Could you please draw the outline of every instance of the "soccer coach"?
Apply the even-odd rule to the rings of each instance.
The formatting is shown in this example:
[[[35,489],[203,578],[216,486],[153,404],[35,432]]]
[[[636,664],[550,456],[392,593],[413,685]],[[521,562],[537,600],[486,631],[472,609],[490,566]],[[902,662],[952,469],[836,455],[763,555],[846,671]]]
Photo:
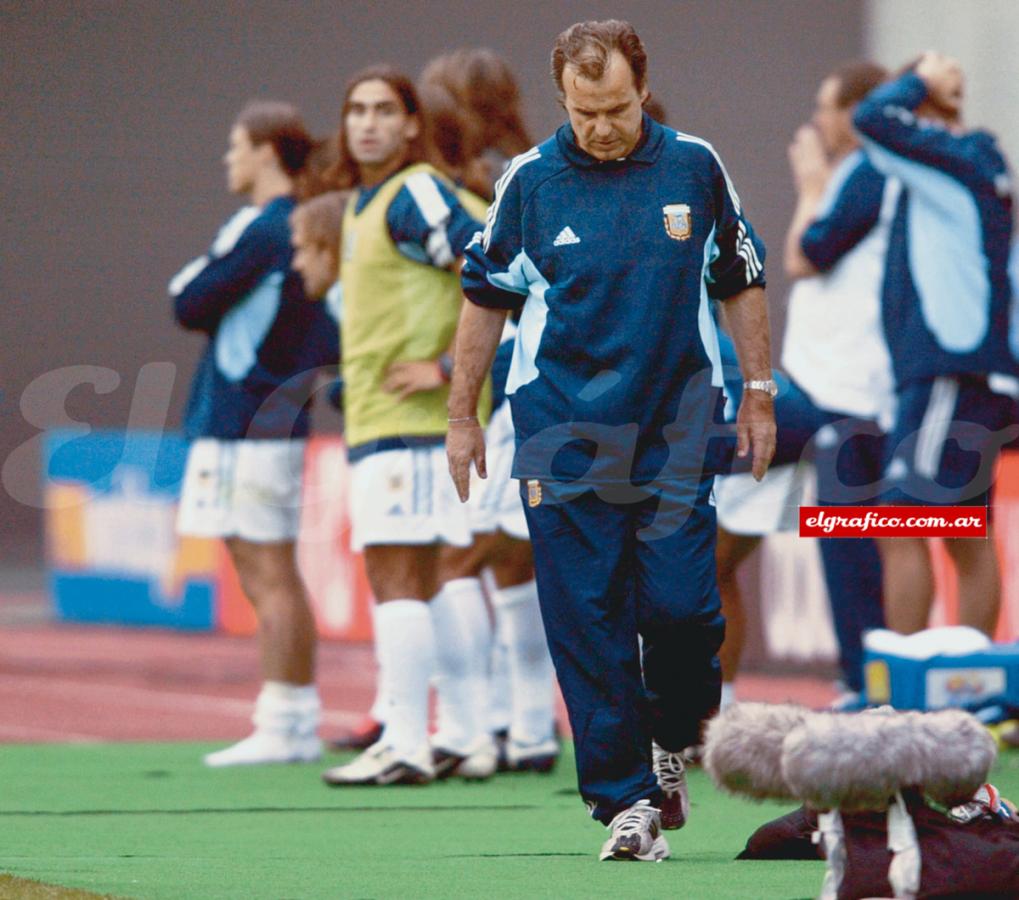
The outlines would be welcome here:
[[[722,301],[746,386],[737,416],[737,453],[752,453],[754,475],[763,478],[774,449],[775,431],[762,245],[743,216],[739,197],[710,143],[660,126],[641,111],[649,96],[644,46],[628,22],[578,22],[557,37],[552,54],[553,77],[569,119],[550,139],[512,160],[497,187],[484,232],[466,249],[462,280],[466,297],[457,338],[447,441],[450,470],[462,501],[468,498],[471,461],[485,475],[484,437],[475,415],[480,389],[500,339],[507,310],[522,310],[507,387],[518,439],[513,476],[520,479],[532,542],[543,619],[575,739],[580,792],[593,816],[612,829],[600,858],[658,860],[670,854],[662,829],[681,827],[689,811],[681,751],[698,741],[702,722],[716,710],[721,689],[717,653],[724,631],[715,579],[715,514],[709,498],[715,471],[706,450],[721,430],[721,368],[711,300]]]

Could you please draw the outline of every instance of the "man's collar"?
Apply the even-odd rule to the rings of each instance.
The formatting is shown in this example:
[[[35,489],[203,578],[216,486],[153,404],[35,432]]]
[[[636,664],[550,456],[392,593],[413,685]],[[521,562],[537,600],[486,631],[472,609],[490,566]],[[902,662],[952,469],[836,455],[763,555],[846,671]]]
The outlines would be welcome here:
[[[615,160],[603,161],[595,158],[579,147],[569,121],[565,122],[556,132],[557,143],[562,153],[570,163],[584,168],[625,166],[629,163],[635,163],[649,165],[655,162],[660,154],[665,138],[665,132],[660,125],[644,113],[642,120],[642,132],[637,144],[628,156]]]

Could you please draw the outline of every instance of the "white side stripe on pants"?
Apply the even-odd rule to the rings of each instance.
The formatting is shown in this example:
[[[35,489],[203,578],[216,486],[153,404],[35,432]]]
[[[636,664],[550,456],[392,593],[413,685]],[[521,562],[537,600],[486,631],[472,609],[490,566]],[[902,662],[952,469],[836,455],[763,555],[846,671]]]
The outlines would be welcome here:
[[[958,397],[959,385],[957,378],[942,375],[934,380],[926,409],[918,432],[914,461],[914,468],[917,474],[933,480],[937,473],[944,446],[953,418]]]

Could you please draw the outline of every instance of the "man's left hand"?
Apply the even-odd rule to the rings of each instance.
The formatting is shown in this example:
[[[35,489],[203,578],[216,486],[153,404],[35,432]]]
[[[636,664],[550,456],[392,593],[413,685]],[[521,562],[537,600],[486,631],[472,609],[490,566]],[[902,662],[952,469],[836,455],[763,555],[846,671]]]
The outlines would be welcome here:
[[[438,362],[431,360],[397,362],[392,364],[387,371],[382,387],[385,392],[396,394],[402,400],[415,393],[437,389],[445,383]]]
[[[736,417],[737,441],[737,456],[744,459],[752,450],[752,474],[757,481],[761,481],[767,471],[775,452],[776,442],[776,430],[773,399],[764,392],[745,389]]]
[[[822,140],[819,131],[812,125],[803,125],[797,131],[788,149],[788,158],[796,189],[799,194],[806,193],[820,195],[824,190],[830,177],[831,172]]]
[[[927,51],[922,56],[916,67],[915,72],[925,83],[932,103],[947,112],[957,114],[961,106],[964,80],[961,65],[956,59],[935,51]]]

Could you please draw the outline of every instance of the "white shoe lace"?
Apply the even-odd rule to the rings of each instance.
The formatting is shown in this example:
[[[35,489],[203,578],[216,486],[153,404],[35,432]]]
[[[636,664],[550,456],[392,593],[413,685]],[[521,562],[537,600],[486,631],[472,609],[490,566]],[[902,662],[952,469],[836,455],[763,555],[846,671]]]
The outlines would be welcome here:
[[[636,832],[650,832],[651,824],[659,818],[661,812],[656,808],[651,806],[649,801],[645,799],[617,814],[610,823],[610,827],[614,835]]]
[[[667,751],[654,743],[653,748],[653,756],[654,770],[661,788],[665,793],[670,794],[680,791],[685,786],[685,768],[681,754]]]

